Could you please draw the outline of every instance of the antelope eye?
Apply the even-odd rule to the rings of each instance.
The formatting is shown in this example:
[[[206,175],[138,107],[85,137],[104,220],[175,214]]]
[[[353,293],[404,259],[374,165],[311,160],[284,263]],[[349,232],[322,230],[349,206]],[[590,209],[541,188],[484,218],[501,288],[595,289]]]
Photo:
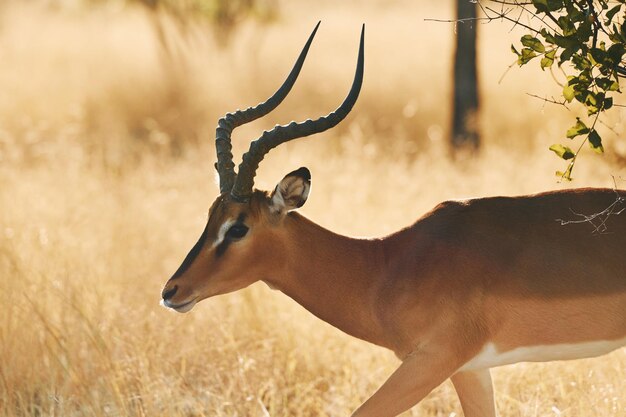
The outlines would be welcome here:
[[[249,229],[248,228],[248,227],[242,224],[235,224],[227,231],[226,236],[227,238],[232,239],[240,239],[244,237],[247,233]]]

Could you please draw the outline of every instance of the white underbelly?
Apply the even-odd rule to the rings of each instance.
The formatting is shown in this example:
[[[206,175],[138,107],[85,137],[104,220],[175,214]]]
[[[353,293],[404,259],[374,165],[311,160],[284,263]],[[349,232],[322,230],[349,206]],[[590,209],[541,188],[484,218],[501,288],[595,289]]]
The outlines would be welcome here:
[[[499,351],[494,343],[487,343],[480,352],[459,370],[463,371],[490,368],[520,362],[540,362],[558,360],[565,360],[576,359],[599,356],[610,352],[622,346],[626,345],[626,337],[618,340],[598,341],[570,344],[562,344],[544,345],[521,347],[506,351]]]

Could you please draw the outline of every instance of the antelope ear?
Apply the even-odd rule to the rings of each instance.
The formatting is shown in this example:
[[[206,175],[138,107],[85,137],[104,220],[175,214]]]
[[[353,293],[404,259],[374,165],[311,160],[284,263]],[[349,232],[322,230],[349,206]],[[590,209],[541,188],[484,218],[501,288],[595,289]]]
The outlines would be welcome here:
[[[309,169],[302,167],[287,174],[277,185],[271,196],[271,202],[270,209],[274,212],[284,213],[303,206],[307,199],[311,185],[311,175]]]

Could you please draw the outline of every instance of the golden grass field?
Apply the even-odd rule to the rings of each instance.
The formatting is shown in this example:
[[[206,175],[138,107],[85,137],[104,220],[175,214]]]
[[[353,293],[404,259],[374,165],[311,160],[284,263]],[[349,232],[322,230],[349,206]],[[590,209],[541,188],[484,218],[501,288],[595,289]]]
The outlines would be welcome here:
[[[88,8],[77,2],[6,2],[0,6],[0,289],[3,307],[0,316],[0,416],[347,416],[382,383],[399,362],[390,352],[354,339],[313,317],[287,297],[258,284],[240,292],[204,301],[187,315],[173,313],[159,306],[160,290],[200,234],[208,207],[217,192],[214,171],[214,126],[223,113],[264,100],[280,84],[317,19],[324,21],[293,94],[270,116],[238,130],[234,143],[237,156],[261,130],[276,123],[319,115],[333,109],[347,92],[353,75],[360,23],[367,22],[365,87],[350,117],[333,131],[290,143],[268,155],[258,172],[257,187],[269,189],[288,171],[304,165],[312,169],[314,188],[303,213],[328,228],[351,235],[383,235],[409,224],[443,199],[502,194],[509,195],[578,186],[626,186],[624,127],[626,113],[618,108],[605,122],[606,157],[585,153],[574,170],[574,183],[559,183],[552,173],[565,167],[546,147],[561,140],[574,115],[525,94],[559,94],[550,76],[537,68],[513,69],[498,83],[513,58],[508,46],[519,34],[498,21],[480,27],[483,153],[451,161],[447,152],[453,25],[424,21],[425,17],[452,18],[452,2],[281,2],[277,20],[269,24],[244,23],[225,47],[216,45],[212,30],[192,25],[180,36],[162,15],[172,48],[168,59],[161,51],[145,11],[105,1]],[[626,348],[603,357],[580,361],[506,366],[494,371],[497,402],[502,416],[618,417],[626,415]],[[406,415],[430,417],[463,415],[452,387],[447,381]]]

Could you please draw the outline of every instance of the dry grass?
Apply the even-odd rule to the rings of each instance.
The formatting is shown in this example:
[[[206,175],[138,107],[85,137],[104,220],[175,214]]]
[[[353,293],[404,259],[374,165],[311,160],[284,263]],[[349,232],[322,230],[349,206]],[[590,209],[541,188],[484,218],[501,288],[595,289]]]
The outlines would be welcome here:
[[[423,17],[449,16],[448,8],[379,2],[357,7],[357,2],[282,5],[283,15],[290,17],[265,28],[244,26],[227,49],[216,48],[209,32],[193,27],[174,61],[163,60],[144,14],[140,10],[101,6],[95,10],[16,5],[0,7],[0,249],[0,289],[4,306],[0,321],[0,416],[345,416],[378,387],[398,363],[390,353],[351,338],[310,316],[286,297],[258,285],[241,292],[203,302],[188,315],[173,314],[158,307],[160,289],[201,230],[209,202],[216,193],[212,170],[211,132],[218,116],[235,106],[255,103],[278,85],[313,23],[320,17],[325,22],[293,94],[271,118],[240,130],[234,147],[240,152],[248,139],[273,122],[316,115],[333,107],[348,87],[354,63],[359,22],[368,22],[366,85],[351,118],[335,131],[290,144],[268,156],[259,173],[258,186],[269,189],[284,173],[303,164],[311,168],[316,185],[303,213],[331,229],[354,235],[381,235],[406,225],[442,199],[474,195],[515,194],[569,186],[555,183],[552,173],[560,163],[545,150],[570,122],[570,116],[524,96],[524,91],[539,92],[552,84],[545,73],[512,71],[500,85],[497,81],[510,59],[506,28],[491,25],[483,30],[481,55],[486,152],[478,157],[455,164],[446,157],[444,142],[448,117],[451,26],[422,22]],[[596,359],[548,364],[521,364],[495,370],[498,407],[505,416],[623,416],[626,412],[626,350]],[[611,175],[624,177],[625,168],[589,155],[577,167],[575,186],[614,184]],[[450,416],[462,414],[451,385],[445,383],[407,415]],[[621,113],[609,122],[621,134]],[[535,90],[519,88],[538,82]]]

